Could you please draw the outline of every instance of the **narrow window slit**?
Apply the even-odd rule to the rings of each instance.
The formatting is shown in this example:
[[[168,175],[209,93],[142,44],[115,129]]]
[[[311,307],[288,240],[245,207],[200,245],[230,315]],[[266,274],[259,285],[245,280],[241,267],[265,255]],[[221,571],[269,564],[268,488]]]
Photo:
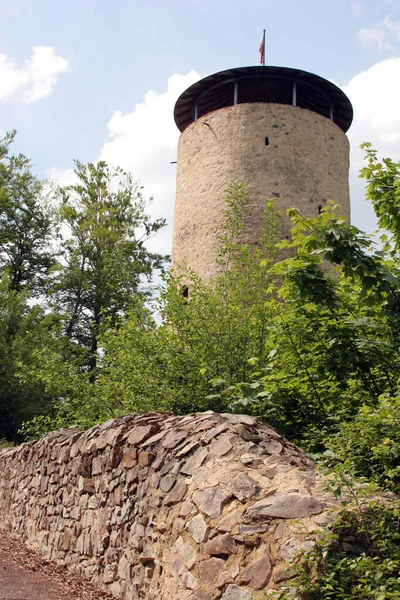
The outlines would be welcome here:
[[[269,138],[267,137],[265,137],[265,145],[268,146],[269,144]]]

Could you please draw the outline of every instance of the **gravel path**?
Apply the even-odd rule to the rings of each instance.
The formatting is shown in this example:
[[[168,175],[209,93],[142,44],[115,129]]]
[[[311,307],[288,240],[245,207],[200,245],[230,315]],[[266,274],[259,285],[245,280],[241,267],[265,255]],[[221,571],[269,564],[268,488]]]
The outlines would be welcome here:
[[[16,538],[0,529],[0,600],[110,600],[115,598],[108,594],[97,590],[92,586],[81,579],[71,575],[63,568],[50,563],[28,548]]]

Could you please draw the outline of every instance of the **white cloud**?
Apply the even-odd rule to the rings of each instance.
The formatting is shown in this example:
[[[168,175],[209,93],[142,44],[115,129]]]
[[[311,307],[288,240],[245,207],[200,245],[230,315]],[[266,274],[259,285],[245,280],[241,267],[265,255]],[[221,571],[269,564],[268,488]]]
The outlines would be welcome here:
[[[47,176],[48,180],[54,182],[59,186],[66,186],[76,184],[78,180],[75,173],[73,169],[60,169],[53,167],[48,171]]]
[[[400,21],[394,21],[387,16],[383,19],[382,23],[383,27],[387,30],[388,33],[392,34],[395,38],[396,40],[400,40]]]
[[[351,5],[351,9],[354,17],[359,18],[364,12],[364,4],[363,0],[352,0]]]
[[[54,47],[48,46],[34,46],[32,49],[32,55],[24,64],[19,66],[16,61],[4,54],[0,54],[0,101],[6,101],[12,99],[29,104],[34,102],[50,94],[60,74],[68,70],[68,61],[62,57],[56,54]]]
[[[358,33],[358,39],[366,45],[377,45],[379,50],[386,51],[394,50],[394,42],[400,40],[400,21],[394,21],[387,15],[376,27],[370,28],[363,28]]]
[[[388,34],[382,28],[378,27],[379,28],[365,28],[361,29],[358,33],[358,38],[366,45],[378,45],[379,50],[386,51],[393,50],[394,48],[392,44],[387,40]]]
[[[377,63],[367,70],[353,77],[343,89],[352,102],[354,110],[354,121],[349,133],[353,148],[364,141],[371,141],[383,153],[400,153],[400,113],[399,109],[400,81],[400,57],[392,57]]]
[[[371,231],[375,225],[372,208],[365,201],[363,195],[363,182],[358,179],[358,173],[363,164],[364,152],[359,149],[360,144],[365,141],[371,142],[381,156],[389,156],[396,160],[400,159],[400,112],[398,108],[398,100],[400,93],[400,58],[392,57],[377,63],[367,70],[353,77],[343,89],[351,101],[354,109],[354,122],[348,133],[351,146],[351,163],[350,180],[353,222],[360,228]]]
[[[185,89],[200,78],[199,74],[192,70],[187,75],[175,74],[169,78],[166,92],[160,94],[153,91],[147,92],[142,103],[136,105],[132,111],[126,114],[116,111],[112,116],[108,124],[109,132],[109,139],[104,145],[100,153],[100,159],[107,161],[110,165],[119,166],[131,172],[143,183],[145,195],[155,197],[149,211],[154,218],[163,217],[167,219],[168,226],[147,244],[151,250],[170,254],[171,250],[171,240],[175,197],[176,165],[170,163],[177,160],[177,142],[179,135],[173,116],[173,108],[178,97]]]

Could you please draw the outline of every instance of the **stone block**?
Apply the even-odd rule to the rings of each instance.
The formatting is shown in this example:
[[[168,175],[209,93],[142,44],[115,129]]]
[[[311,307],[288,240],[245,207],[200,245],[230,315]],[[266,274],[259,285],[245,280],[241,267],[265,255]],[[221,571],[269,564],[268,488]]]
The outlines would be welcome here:
[[[269,557],[265,554],[252,562],[245,570],[242,576],[242,581],[248,585],[255,590],[260,590],[265,588],[269,581],[271,577],[272,571],[272,566]]]
[[[207,537],[210,530],[207,524],[202,515],[198,514],[192,519],[187,523],[186,528],[189,534],[197,543],[201,543],[205,541]]]
[[[193,494],[193,500],[199,510],[211,518],[216,518],[221,515],[223,507],[229,500],[230,496],[219,487],[215,486],[216,487],[206,488],[202,490],[196,490]]]

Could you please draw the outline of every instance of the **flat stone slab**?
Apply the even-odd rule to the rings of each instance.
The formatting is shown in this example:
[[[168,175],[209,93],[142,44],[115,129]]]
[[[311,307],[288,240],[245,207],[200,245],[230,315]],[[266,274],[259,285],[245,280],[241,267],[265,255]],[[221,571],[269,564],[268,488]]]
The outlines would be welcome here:
[[[294,519],[307,517],[321,513],[326,508],[326,504],[317,498],[310,496],[305,496],[298,494],[280,494],[278,493],[257,502],[245,512],[245,517],[248,519],[258,521],[264,518],[274,518]]]

